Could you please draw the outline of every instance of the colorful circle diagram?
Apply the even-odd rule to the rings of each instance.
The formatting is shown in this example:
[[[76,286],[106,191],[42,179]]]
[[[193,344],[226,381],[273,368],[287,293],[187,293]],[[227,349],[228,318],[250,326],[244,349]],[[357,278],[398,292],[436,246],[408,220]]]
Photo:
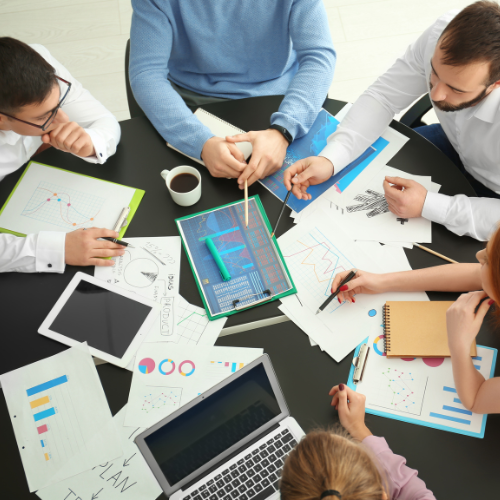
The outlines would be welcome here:
[[[373,317],[376,316],[377,312],[375,309],[372,309],[368,311],[368,313],[369,317]]]
[[[427,366],[432,367],[437,367],[441,365],[444,361],[444,358],[422,358],[422,360]]]
[[[385,349],[385,335],[379,335],[379,336],[375,338],[373,344],[373,348],[378,355],[382,356],[386,356]]]
[[[192,375],[195,371],[195,365],[192,361],[188,360],[186,360],[182,362],[179,367],[179,372],[182,376],[186,376],[187,377]],[[183,366],[186,364],[190,364],[192,369],[191,370],[189,373],[183,371]]]
[[[161,374],[164,375],[169,375],[173,373],[175,369],[175,363],[173,360],[169,359],[165,359],[161,361],[158,368]],[[165,363],[171,363],[171,367],[170,371],[164,371],[162,368]]]
[[[149,358],[143,358],[139,363],[139,369],[141,373],[146,374],[152,373],[155,367],[155,363],[153,359]]]

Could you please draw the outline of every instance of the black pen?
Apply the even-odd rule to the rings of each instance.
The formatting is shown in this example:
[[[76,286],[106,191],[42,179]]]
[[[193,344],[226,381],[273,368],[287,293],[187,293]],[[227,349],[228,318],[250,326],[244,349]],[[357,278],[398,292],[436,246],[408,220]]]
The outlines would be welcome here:
[[[282,207],[278,218],[274,229],[271,235],[271,239],[272,238],[277,230],[281,217],[287,204],[289,198],[292,192],[291,190],[290,190],[285,198],[284,202]]]
[[[101,237],[100,239],[115,243],[123,246],[126,247],[134,248],[131,244],[111,237]]]
[[[340,291],[340,288],[346,284],[354,278],[358,270],[354,269],[349,272],[349,273],[341,282],[334,293],[331,294],[327,299],[319,308],[315,314],[317,315],[319,313],[325,309],[333,299],[337,296]]]

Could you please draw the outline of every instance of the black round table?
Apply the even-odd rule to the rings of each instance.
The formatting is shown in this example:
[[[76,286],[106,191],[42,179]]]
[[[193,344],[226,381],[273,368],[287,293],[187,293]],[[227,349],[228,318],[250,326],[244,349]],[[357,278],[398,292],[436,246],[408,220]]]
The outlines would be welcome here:
[[[104,165],[94,165],[55,150],[48,150],[36,157],[36,161],[146,190],[146,194],[127,232],[127,237],[176,235],[175,218],[241,199],[241,192],[233,180],[212,178],[204,168],[168,148],[145,117],[121,122],[122,138],[116,154]],[[407,458],[409,466],[416,468],[438,498],[496,498],[499,483],[495,476],[497,460],[495,446],[500,436],[500,416],[490,415],[484,440],[476,439],[374,416],[367,416],[367,423],[375,434],[385,436],[393,450]],[[307,431],[318,425],[327,426],[337,421],[336,413],[329,405],[328,390],[334,383],[346,382],[352,355],[337,363],[317,348],[311,348],[306,335],[290,321],[219,338],[217,345],[261,347],[270,355],[292,414]],[[37,333],[38,328],[78,268],[68,266],[64,275],[7,273],[0,276],[0,295],[4,346],[0,353],[0,372],[4,373],[63,351],[66,347]],[[390,125],[411,139],[390,162],[391,166],[413,174],[430,176],[442,186],[441,193],[474,195],[472,188],[454,165],[428,141],[396,121]],[[204,107],[210,112],[244,130],[267,129],[270,115],[278,109],[282,96],[271,96],[218,103]],[[6,498],[34,498],[29,493],[5,403],[2,398],[0,414],[4,440],[1,459],[4,481],[3,492]],[[162,169],[190,163],[201,171],[203,190],[202,198],[195,207],[182,208],[173,203],[160,176]],[[475,262],[475,253],[485,245],[467,237],[460,237],[433,223],[433,242],[429,247],[461,262]],[[117,412],[127,401],[132,373],[110,365],[102,365],[97,368],[113,413]],[[227,326],[243,330],[251,328],[253,323],[271,321],[281,314],[275,302],[230,317]],[[183,253],[181,267],[182,278],[180,292],[190,303],[202,305],[188,262]],[[271,221],[275,220],[282,204],[260,184],[250,187],[250,194],[259,194]],[[444,264],[441,259],[415,248],[405,250],[413,269]],[[500,343],[490,323],[486,321],[478,337],[478,343],[498,348]],[[22,168],[0,183],[0,204],[5,201],[22,173]],[[344,103],[327,99],[324,107],[334,115]],[[458,294],[430,293],[431,300],[454,300]],[[293,226],[290,217],[283,217],[278,236]]]

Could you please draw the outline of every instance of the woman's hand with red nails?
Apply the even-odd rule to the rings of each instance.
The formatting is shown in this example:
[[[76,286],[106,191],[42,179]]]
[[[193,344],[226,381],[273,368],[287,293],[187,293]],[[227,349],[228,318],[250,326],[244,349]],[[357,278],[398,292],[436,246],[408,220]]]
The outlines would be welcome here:
[[[378,274],[370,273],[361,270],[357,270],[356,276],[349,282],[341,287],[339,294],[338,293],[339,302],[347,301],[355,304],[354,296],[358,294],[375,294],[384,292],[383,284],[384,274]],[[332,283],[331,289],[333,294],[336,291],[339,285],[345,277],[349,274],[350,270],[347,270],[336,275]]]

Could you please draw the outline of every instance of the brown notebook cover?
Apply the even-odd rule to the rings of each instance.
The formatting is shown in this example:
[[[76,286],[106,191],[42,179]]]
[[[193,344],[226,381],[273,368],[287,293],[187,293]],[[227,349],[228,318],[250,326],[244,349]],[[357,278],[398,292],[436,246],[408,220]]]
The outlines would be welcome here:
[[[433,301],[429,302],[419,301],[387,301],[384,310],[385,350],[387,357],[450,357],[450,352],[448,347],[446,321],[446,311],[454,303],[450,301]],[[471,356],[477,356],[475,340],[471,347]]]

